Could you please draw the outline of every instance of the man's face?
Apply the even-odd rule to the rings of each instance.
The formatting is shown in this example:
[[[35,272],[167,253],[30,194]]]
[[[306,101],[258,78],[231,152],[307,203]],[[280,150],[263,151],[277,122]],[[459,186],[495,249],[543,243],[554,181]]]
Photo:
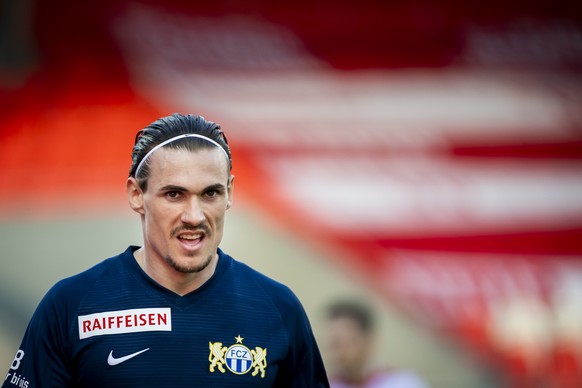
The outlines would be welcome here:
[[[166,264],[176,271],[183,273],[203,272],[216,257],[216,252],[223,235],[224,218],[226,210],[230,207],[232,199],[232,177],[228,174],[227,161],[223,153],[219,148],[202,149],[195,151],[161,148],[150,156],[150,172],[146,193],[140,193],[143,206],[131,206],[142,215],[144,238],[144,245],[147,259]]]

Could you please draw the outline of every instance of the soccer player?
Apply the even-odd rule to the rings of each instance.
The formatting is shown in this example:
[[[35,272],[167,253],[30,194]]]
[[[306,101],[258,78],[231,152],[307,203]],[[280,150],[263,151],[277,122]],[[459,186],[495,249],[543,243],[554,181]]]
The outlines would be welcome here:
[[[132,155],[132,164],[126,185],[129,205],[142,218],[143,247],[134,246],[80,274],[60,281],[46,294],[34,314],[2,386],[6,388],[67,387],[239,387],[329,387],[325,369],[306,314],[299,300],[288,288],[237,261],[218,248],[222,237],[226,211],[232,204],[233,181],[231,152],[220,126],[199,116],[174,114],[157,120],[138,133]]]

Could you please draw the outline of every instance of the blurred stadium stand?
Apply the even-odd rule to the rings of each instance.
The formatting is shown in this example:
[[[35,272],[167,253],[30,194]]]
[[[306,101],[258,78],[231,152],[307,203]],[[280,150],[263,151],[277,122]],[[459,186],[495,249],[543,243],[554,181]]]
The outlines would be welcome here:
[[[0,3],[0,227],[2,262],[0,277],[0,360],[7,369],[35,304],[55,281],[140,242],[139,222],[127,208],[123,189],[135,132],[156,118],[176,111],[201,114],[223,126],[232,144],[236,179],[235,202],[223,244],[229,252],[291,286],[305,303],[319,338],[323,332],[322,310],[337,295],[358,295],[372,301],[382,316],[383,337],[378,357],[389,365],[417,370],[433,387],[574,387],[582,384],[582,63],[582,6],[574,2],[530,1],[392,1],[314,1],[310,2],[134,0],[111,1],[5,0]]]

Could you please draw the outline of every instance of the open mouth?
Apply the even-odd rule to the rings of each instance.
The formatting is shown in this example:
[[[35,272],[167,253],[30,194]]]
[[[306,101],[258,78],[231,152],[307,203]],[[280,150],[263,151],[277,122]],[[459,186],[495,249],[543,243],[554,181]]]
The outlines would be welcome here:
[[[183,233],[177,236],[178,240],[182,243],[182,245],[189,249],[195,249],[201,244],[205,237],[205,234],[200,232],[195,233],[191,232],[189,233]]]

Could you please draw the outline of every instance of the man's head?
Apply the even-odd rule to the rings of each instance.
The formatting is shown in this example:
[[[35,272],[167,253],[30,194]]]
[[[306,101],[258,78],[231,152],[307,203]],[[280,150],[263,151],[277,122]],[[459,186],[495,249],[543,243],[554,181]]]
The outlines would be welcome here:
[[[126,187],[131,208],[141,215],[144,240],[144,249],[147,260],[160,268],[170,268],[181,273],[198,273],[210,270],[216,258],[216,251],[222,238],[225,213],[232,203],[233,177],[230,173],[232,163],[230,150],[225,137],[217,124],[207,121],[200,116],[174,114],[157,120],[138,133],[132,155],[132,165]]]
[[[356,301],[344,300],[331,304],[327,311],[327,337],[332,366],[345,380],[356,382],[361,379],[370,357],[373,347],[373,335],[375,327],[373,312],[367,305]]]
[[[137,133],[132,153],[132,162],[129,173],[129,177],[135,177],[143,191],[147,190],[147,179],[149,175],[149,157],[154,148],[161,146],[176,149],[185,148],[192,150],[203,148],[211,148],[218,145],[223,149],[228,158],[229,174],[232,167],[232,155],[226,137],[218,124],[206,120],[201,116],[175,114],[158,119]],[[178,137],[188,134],[199,136],[182,140]]]

